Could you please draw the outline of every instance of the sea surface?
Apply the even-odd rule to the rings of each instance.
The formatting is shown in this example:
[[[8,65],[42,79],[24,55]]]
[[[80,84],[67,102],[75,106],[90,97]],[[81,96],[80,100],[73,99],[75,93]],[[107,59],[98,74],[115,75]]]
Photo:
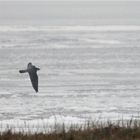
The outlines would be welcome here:
[[[38,125],[45,122],[50,124],[54,124],[54,122],[77,123],[81,123],[86,120],[103,119],[115,120],[122,119],[139,118],[140,106],[140,26],[104,26],[27,26],[0,26],[0,121],[1,127],[9,125],[12,127],[16,127],[27,124]],[[20,74],[18,70],[27,68],[28,61],[41,69],[38,71],[39,81],[39,91],[37,94],[33,89],[28,74]]]

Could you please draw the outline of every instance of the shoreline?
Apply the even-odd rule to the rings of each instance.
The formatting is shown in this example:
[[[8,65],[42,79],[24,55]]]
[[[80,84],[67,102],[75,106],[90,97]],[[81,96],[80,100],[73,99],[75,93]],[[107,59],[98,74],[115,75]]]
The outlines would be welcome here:
[[[6,120],[0,121],[0,133],[4,133],[10,130],[13,133],[32,133],[30,134],[39,133],[44,133],[46,134],[56,132],[61,132],[65,126],[65,130],[66,132],[68,131],[72,128],[76,129],[76,130],[80,128],[85,128],[89,127],[94,126],[97,128],[101,126],[106,127],[111,124],[112,125],[114,126],[127,127],[130,122],[131,122],[131,125],[133,125],[137,122],[139,126],[140,124],[140,120],[138,117],[137,119],[133,117],[129,118],[125,118],[111,119],[103,118],[91,119],[79,118],[79,119],[75,117],[76,118],[67,117],[69,118],[64,118],[61,116],[54,116],[53,119],[45,119],[27,120],[20,120],[15,119],[11,120]]]
[[[108,121],[104,122],[101,122],[97,120],[96,121],[88,122],[83,125],[72,125],[67,129],[65,125],[66,124],[59,125],[55,124],[54,130],[50,132],[46,131],[37,133],[38,132],[32,133],[31,131],[25,132],[26,131],[15,132],[10,129],[10,128],[3,132],[1,132],[0,139],[13,140],[19,139],[22,140],[35,140],[33,139],[40,140],[84,140],[128,140],[136,140],[140,139],[140,120],[137,120],[132,118],[132,119],[126,121],[124,120],[119,120],[115,122]]]

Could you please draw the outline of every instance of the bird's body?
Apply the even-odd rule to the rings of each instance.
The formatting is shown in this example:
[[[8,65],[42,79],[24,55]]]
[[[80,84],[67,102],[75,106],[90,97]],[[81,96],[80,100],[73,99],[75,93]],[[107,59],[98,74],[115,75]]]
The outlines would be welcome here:
[[[33,65],[31,64],[33,63],[28,63],[27,68],[26,70],[21,70],[18,72],[22,73],[24,73],[28,72],[29,74],[29,75],[32,85],[36,92],[38,92],[38,78],[37,71],[39,70],[41,70]]]

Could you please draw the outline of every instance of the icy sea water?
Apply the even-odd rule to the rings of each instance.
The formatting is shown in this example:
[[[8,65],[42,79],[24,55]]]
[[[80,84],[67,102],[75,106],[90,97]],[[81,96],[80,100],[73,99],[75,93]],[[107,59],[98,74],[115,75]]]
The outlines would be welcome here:
[[[132,117],[139,118],[140,104],[140,26],[117,26],[75,27],[30,27],[26,26],[20,27],[15,27],[6,26],[4,27],[0,27],[0,122],[2,126],[7,124],[16,125],[20,125],[29,122],[33,125],[46,122],[51,124],[55,121],[69,123],[80,123],[86,120],[95,119],[108,119],[113,120],[121,118],[128,119]],[[20,74],[18,70],[26,68],[28,62],[31,62],[42,69],[38,72],[39,78],[39,93],[36,94],[32,88],[28,74]]]

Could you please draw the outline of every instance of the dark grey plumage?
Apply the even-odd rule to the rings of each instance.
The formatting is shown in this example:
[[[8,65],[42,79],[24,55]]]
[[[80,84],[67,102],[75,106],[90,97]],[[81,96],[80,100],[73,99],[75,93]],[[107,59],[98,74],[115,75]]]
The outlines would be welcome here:
[[[33,63],[28,63],[27,68],[26,70],[19,70],[20,73],[24,73],[28,72],[29,74],[30,79],[33,87],[36,92],[38,92],[38,78],[37,71],[39,70],[41,70],[33,65],[31,64]]]

